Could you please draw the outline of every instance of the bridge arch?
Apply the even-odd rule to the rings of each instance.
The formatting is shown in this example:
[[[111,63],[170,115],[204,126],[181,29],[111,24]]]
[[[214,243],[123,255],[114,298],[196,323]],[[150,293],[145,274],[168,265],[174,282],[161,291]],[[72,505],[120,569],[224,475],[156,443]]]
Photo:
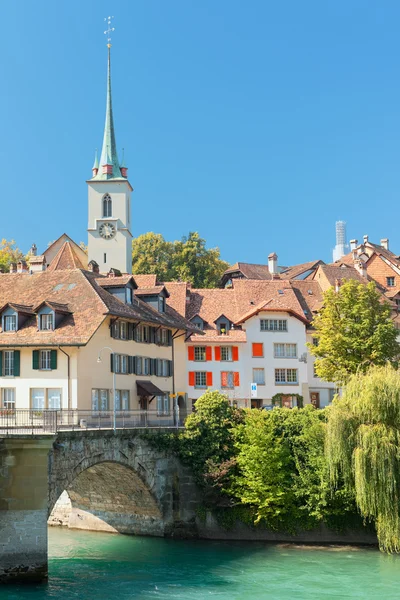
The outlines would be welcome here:
[[[61,495],[54,506],[49,519],[50,524],[66,525],[72,528],[145,535],[163,535],[164,531],[163,515],[157,501],[147,485],[134,469],[122,463],[113,461],[101,461],[81,471],[72,481]]]
[[[64,524],[67,517],[69,527],[110,531],[140,535],[178,535],[183,525],[193,529],[199,498],[190,470],[181,464],[177,457],[165,450],[152,446],[136,430],[108,431],[90,431],[60,432],[55,440],[49,459],[49,483],[48,512],[50,524]],[[58,506],[63,503],[69,503],[70,514],[59,518],[66,506]]]

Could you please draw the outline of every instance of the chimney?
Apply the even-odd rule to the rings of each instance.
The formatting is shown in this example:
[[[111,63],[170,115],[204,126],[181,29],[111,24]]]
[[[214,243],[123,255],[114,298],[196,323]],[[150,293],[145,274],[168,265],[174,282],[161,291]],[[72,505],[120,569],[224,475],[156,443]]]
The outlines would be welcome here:
[[[368,235],[364,235],[363,238],[363,242],[365,245],[368,241]]]
[[[17,267],[16,263],[10,263],[9,272],[12,273],[17,273]]]
[[[353,239],[351,240],[350,241],[350,249],[354,254],[354,252],[356,249],[358,244],[358,240],[357,239]]]
[[[277,274],[278,272],[277,265],[277,261],[278,257],[276,253],[270,253],[268,257],[268,266],[269,272],[273,275]]]
[[[340,289],[341,284],[341,280],[336,278],[335,281],[335,289],[336,293],[338,293]]]
[[[389,250],[389,239],[387,238],[383,238],[385,239],[381,239],[380,244],[385,250]]]
[[[94,273],[99,273],[99,266],[97,262],[93,260],[91,260],[88,264],[88,270]]]
[[[28,268],[27,264],[25,260],[22,260],[17,263],[17,273],[28,273]]]
[[[367,269],[364,261],[360,259],[354,261],[354,266],[358,272],[362,277],[367,278]]]

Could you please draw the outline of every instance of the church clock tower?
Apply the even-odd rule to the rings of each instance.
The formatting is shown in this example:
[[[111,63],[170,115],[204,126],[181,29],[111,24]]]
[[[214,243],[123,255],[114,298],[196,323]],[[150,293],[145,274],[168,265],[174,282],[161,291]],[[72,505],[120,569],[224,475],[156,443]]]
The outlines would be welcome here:
[[[111,45],[108,39],[108,63],[106,115],[101,156],[99,162],[96,155],[92,170],[93,176],[88,182],[88,262],[95,261],[99,266],[100,272],[107,273],[112,268],[118,269],[122,273],[132,273],[132,236],[131,231],[130,196],[133,189],[127,178],[127,168],[124,163],[119,163],[116,146],[112,107],[111,84]]]

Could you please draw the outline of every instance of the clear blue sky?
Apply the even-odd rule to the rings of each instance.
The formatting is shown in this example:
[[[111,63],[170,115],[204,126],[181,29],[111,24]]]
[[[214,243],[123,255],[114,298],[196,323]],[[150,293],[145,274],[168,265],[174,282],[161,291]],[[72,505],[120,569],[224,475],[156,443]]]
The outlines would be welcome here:
[[[400,163],[400,3],[396,1],[314,0],[273,2],[269,0],[150,0],[21,1],[2,2],[2,83],[0,96],[2,189],[0,237],[13,238],[25,252],[35,240],[40,251],[64,231],[77,241],[87,241],[87,180],[90,176],[95,147],[101,148],[105,109],[106,51],[103,17],[113,13],[115,29],[112,52],[113,103],[118,148],[124,147],[133,192],[133,236],[148,231],[161,232],[168,240],[178,239],[190,230],[198,230],[210,246],[218,245],[225,260],[264,263],[272,250],[278,253],[280,265],[320,258],[331,261],[335,219],[347,220],[348,239],[368,234],[373,241],[389,236],[391,248],[400,253],[399,225]]]

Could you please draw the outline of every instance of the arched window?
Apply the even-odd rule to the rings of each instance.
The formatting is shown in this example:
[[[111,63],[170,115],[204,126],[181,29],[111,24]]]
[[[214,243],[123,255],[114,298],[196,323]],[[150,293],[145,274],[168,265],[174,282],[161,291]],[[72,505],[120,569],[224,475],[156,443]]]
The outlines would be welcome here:
[[[111,217],[112,215],[112,202],[111,198],[109,194],[105,194],[103,198],[103,217]]]

